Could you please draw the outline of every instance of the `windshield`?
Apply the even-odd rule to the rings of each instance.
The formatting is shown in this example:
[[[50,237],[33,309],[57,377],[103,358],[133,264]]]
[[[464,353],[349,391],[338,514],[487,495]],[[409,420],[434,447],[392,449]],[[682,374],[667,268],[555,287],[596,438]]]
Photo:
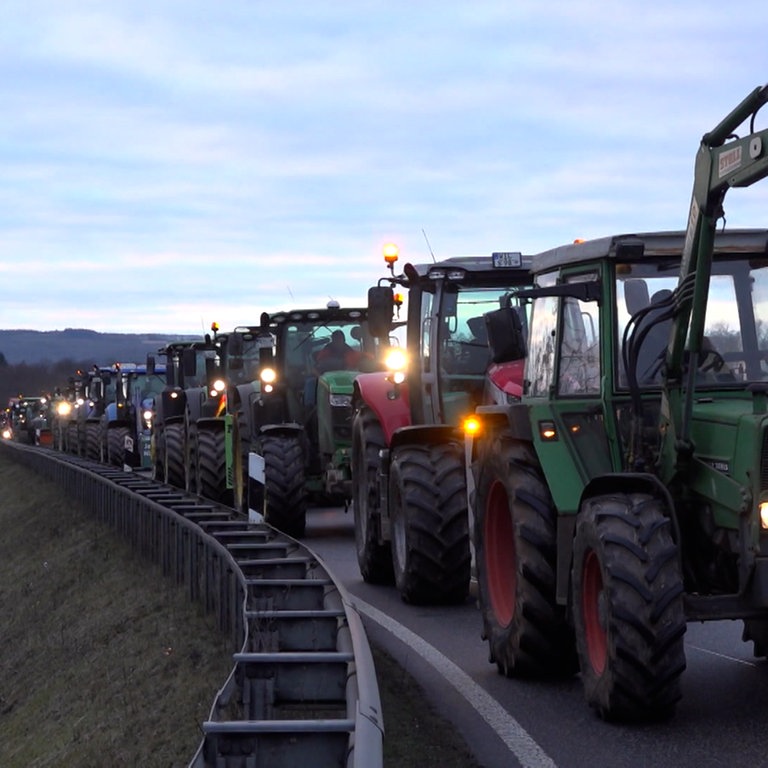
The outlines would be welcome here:
[[[730,258],[720,257],[713,265],[704,329],[703,350],[697,376],[697,387],[732,385],[768,379],[768,261],[764,258]],[[672,292],[677,286],[679,263],[660,264],[618,264],[616,271],[616,288],[619,352],[624,352],[624,346],[634,334],[634,363],[639,386],[660,386],[665,353],[669,341],[674,307]],[[619,378],[620,386],[627,386],[626,365],[620,365]],[[620,355],[618,359],[626,361],[627,355]]]
[[[136,375],[136,380],[135,389],[141,392],[141,396],[145,398],[161,394],[165,388],[166,384],[164,376],[159,374],[148,374],[142,373]]]
[[[348,368],[354,368],[362,356],[373,358],[375,353],[374,338],[370,335],[366,322],[359,319],[342,319],[327,322],[309,321],[297,321],[288,323],[280,329],[282,344],[278,343],[278,352],[289,369],[303,370],[309,373],[317,373],[318,357],[327,358],[328,362],[323,366],[326,370]]]

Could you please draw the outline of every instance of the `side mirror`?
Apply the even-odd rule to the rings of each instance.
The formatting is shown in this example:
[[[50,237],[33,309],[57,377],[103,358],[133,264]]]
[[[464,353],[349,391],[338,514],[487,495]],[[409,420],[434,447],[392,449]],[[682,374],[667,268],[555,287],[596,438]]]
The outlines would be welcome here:
[[[509,306],[484,314],[488,336],[488,342],[493,363],[501,363],[524,359],[527,355],[527,348],[525,335],[519,315],[514,308]]]
[[[227,342],[227,351],[229,357],[238,357],[243,355],[243,339],[241,333],[235,332],[228,337]]]
[[[368,289],[368,306],[367,319],[370,332],[375,338],[388,338],[392,326],[394,306],[394,296],[392,288],[387,286],[375,286]]]

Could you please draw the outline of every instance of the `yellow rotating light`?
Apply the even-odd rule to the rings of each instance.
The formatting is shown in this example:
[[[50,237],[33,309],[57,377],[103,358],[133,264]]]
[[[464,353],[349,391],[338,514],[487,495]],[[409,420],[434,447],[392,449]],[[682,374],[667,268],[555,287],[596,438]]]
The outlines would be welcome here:
[[[384,245],[383,251],[384,259],[387,264],[392,265],[397,261],[399,256],[399,252],[398,248],[394,243],[388,243]]]
[[[272,368],[267,367],[260,371],[260,380],[265,384],[273,384],[276,380],[277,376],[276,371]]]

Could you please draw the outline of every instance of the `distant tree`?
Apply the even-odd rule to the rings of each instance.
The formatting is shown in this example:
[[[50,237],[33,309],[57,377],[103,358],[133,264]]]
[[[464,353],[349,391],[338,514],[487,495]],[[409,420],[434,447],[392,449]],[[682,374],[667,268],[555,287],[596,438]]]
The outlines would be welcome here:
[[[4,406],[10,398],[20,395],[39,396],[52,393],[58,387],[65,387],[69,376],[73,375],[78,368],[83,369],[89,367],[89,364],[70,360],[63,360],[53,364],[48,363],[36,364],[22,363],[15,365],[0,366],[0,407]]]
[[[4,353],[0,352],[0,367],[5,367],[9,364],[8,363],[4,354]]]

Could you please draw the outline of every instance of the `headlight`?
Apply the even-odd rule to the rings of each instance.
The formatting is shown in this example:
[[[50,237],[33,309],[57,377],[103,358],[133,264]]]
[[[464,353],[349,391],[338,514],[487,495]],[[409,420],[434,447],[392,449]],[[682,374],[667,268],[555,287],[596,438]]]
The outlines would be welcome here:
[[[10,439],[12,435],[12,431],[8,428],[4,428],[2,432],[2,438],[5,439]]]
[[[277,377],[276,371],[273,368],[267,367],[260,371],[259,377],[261,381],[265,384],[271,384],[275,382]]]
[[[330,405],[333,407],[351,407],[352,403],[352,395],[342,394],[331,394],[329,398]]]
[[[211,389],[212,393],[219,393],[223,392],[226,388],[226,384],[224,380],[220,379],[216,379],[211,385]]]
[[[145,410],[142,415],[143,415],[143,418],[148,424],[151,423],[153,416],[153,412],[150,410]]]
[[[392,348],[386,355],[384,363],[389,371],[404,371],[407,366],[407,357],[403,349],[397,348]]]
[[[60,401],[57,405],[56,409],[59,416],[66,416],[70,414],[72,410],[72,406],[69,402],[65,401]]]
[[[768,502],[763,501],[759,503],[759,510],[761,522],[761,526],[763,530],[768,529]]]

